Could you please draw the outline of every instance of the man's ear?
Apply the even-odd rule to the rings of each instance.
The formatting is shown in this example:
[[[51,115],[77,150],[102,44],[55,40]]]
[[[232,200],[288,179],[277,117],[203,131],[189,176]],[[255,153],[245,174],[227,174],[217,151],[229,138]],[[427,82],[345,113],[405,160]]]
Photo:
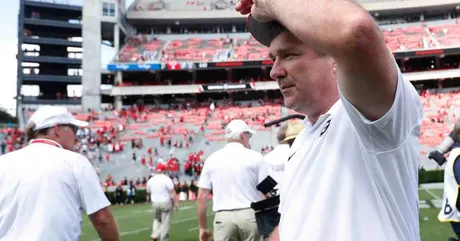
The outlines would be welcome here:
[[[51,133],[48,134],[53,134],[57,137],[60,137],[61,127],[57,125],[53,127],[51,131],[53,132]]]
[[[333,66],[332,70],[334,75],[338,74],[337,73],[337,62],[336,64],[335,60],[333,60]]]

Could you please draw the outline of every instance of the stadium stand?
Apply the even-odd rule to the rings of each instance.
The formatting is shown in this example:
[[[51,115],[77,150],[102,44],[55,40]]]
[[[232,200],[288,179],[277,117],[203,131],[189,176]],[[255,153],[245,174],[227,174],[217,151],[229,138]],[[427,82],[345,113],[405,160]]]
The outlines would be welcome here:
[[[459,46],[460,44],[460,23],[455,23],[457,24],[449,24],[436,26],[432,26],[428,27],[429,32],[434,36],[439,43],[440,47]]]
[[[270,129],[265,129],[262,123],[279,118],[285,113],[294,113],[284,110],[279,104],[254,102],[240,104],[220,105],[213,110],[208,107],[185,108],[174,110],[161,109],[152,107],[126,107],[122,111],[106,110],[100,113],[90,112],[73,111],[74,115],[79,119],[91,122],[89,128],[81,130],[80,137],[80,150],[98,169],[102,180],[109,180],[106,185],[111,186],[116,184],[125,178],[135,181],[147,178],[152,168],[161,160],[167,161],[173,156],[178,160],[180,167],[179,171],[182,180],[194,180],[197,174],[185,175],[186,167],[198,168],[209,154],[225,145],[224,132],[225,124],[235,118],[242,118],[257,131],[251,142],[253,149],[264,153],[276,144],[277,127]],[[449,132],[452,124],[460,113],[460,91],[446,89],[442,92],[424,90],[420,94],[423,102],[424,116],[422,127],[422,134],[420,138],[422,149],[420,154],[421,164],[426,170],[438,167],[426,158],[426,154],[442,140]],[[15,128],[5,128],[0,131],[0,138],[3,154],[21,148],[25,145],[23,132]],[[30,117],[34,111],[25,110],[25,116]]]
[[[269,58],[268,53],[268,49],[257,41],[251,36],[249,39],[236,39],[235,47],[233,49],[232,55],[230,59],[235,60],[254,60],[267,59]]]
[[[128,107],[119,112],[112,110],[106,110],[100,113],[92,111],[88,112],[76,111],[71,111],[78,119],[90,122],[90,127],[80,130],[79,137],[79,152],[86,156],[98,170],[101,180],[105,180],[106,186],[112,186],[117,184],[126,177],[134,182],[147,178],[156,164],[162,160],[166,162],[174,156],[179,161],[181,177],[182,180],[194,179],[199,171],[200,166],[206,157],[218,148],[222,147],[225,143],[223,127],[231,120],[235,118],[245,119],[252,127],[258,131],[253,137],[252,141],[254,150],[266,150],[275,144],[276,129],[271,130],[265,129],[262,125],[265,121],[281,118],[281,106],[270,103],[261,105],[257,102],[244,102],[237,105],[226,106],[221,105],[213,111],[208,107],[200,107],[187,109],[169,110],[150,107]],[[0,129],[0,139],[4,145],[4,153],[19,149],[26,145],[24,132],[14,128]],[[191,176],[184,175],[185,167],[191,165],[196,169]],[[28,118],[33,114],[33,109],[25,111],[24,115]]]
[[[165,63],[173,61],[184,61],[205,62],[235,60],[255,60],[268,59],[268,49],[259,43],[247,33],[243,34],[225,34],[220,38],[211,38],[198,34],[187,35],[189,38],[176,39],[170,40],[169,35],[150,35],[140,34],[129,38],[127,43],[115,58],[114,62],[126,63],[133,62],[161,62]],[[457,21],[449,21],[451,22],[435,25],[427,25],[423,23],[404,25],[399,24],[394,26],[390,25],[381,28],[388,47],[391,51],[395,52],[452,47],[456,47],[460,46],[460,23]]]
[[[207,39],[192,38],[185,40],[174,40],[168,43],[162,52],[162,62],[175,61],[188,61],[203,62],[218,61],[222,59],[227,59],[232,40],[227,38],[223,39]]]
[[[161,55],[161,50],[163,46],[163,41],[157,39],[152,36],[142,35],[133,36],[128,38],[127,44],[123,47],[117,55],[114,60],[116,62],[153,62],[157,61]]]

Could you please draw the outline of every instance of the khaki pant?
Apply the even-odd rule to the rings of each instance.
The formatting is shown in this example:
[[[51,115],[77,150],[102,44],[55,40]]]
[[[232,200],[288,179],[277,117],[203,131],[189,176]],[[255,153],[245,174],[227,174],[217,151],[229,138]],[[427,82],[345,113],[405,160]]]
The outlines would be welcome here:
[[[171,224],[171,220],[173,209],[173,204],[171,202],[167,202],[163,203],[152,203],[154,219],[153,224],[153,229],[151,237],[152,238],[154,239],[159,238],[160,241],[168,241],[169,239],[169,233]]]
[[[250,209],[237,210],[235,211],[222,211],[216,212],[214,220],[214,241],[262,241],[263,237],[258,233],[254,210]]]

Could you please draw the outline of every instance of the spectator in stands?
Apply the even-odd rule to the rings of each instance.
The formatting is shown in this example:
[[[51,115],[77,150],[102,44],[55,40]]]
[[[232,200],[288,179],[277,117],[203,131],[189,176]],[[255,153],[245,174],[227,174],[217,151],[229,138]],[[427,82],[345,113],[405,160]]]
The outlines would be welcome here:
[[[172,180],[167,176],[163,173],[167,170],[166,169],[165,165],[160,163],[157,166],[155,170],[156,174],[151,177],[147,183],[147,198],[151,200],[154,216],[153,227],[151,237],[153,240],[168,241],[169,239],[169,234],[173,210],[178,210],[179,206],[179,202],[176,197],[176,193],[174,189],[174,185]]]
[[[161,155],[158,160],[158,163],[164,164],[165,162],[163,158],[162,157]]]
[[[210,155],[206,161],[198,185],[199,188],[197,200],[199,225],[199,240],[207,240],[212,235],[208,228],[206,211],[207,207],[207,200],[212,189],[213,195],[213,211],[215,212],[214,225],[214,240],[263,240],[263,238],[258,232],[257,226],[254,220],[255,216],[254,210],[250,208],[251,203],[259,201],[263,199],[262,193],[257,190],[256,186],[268,176],[269,168],[268,164],[263,160],[263,156],[259,153],[249,149],[249,142],[252,135],[256,132],[251,130],[245,122],[237,119],[230,122],[227,126],[225,131],[228,144],[223,148]]]
[[[82,210],[88,215],[99,235],[102,240],[119,240],[119,235],[115,221],[109,209],[110,204],[103,191],[96,171],[85,157],[75,152],[76,134],[79,127],[87,127],[88,123],[76,120],[65,107],[43,106],[32,115],[27,125],[27,137],[30,141],[29,146],[20,150],[0,157],[0,228],[0,240],[47,240],[51,241],[66,240],[79,240],[81,233]],[[20,227],[29,227],[25,229]]]

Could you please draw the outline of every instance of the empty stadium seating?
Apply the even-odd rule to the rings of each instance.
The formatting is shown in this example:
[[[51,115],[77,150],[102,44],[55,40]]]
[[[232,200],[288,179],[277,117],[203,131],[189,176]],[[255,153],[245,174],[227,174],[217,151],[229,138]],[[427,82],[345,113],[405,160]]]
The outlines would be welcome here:
[[[216,59],[222,59],[219,55],[223,55],[224,59],[228,58],[228,52],[230,47],[232,43],[232,40],[228,38],[226,39],[207,39],[192,38],[185,40],[174,40],[170,42],[164,49],[162,55],[162,62],[175,61],[184,61],[207,62],[213,61]]]
[[[128,42],[120,51],[115,58],[113,62],[153,62],[157,61],[161,55],[161,51],[160,51],[163,47],[163,41],[157,39],[151,36],[139,35],[132,37],[128,38]]]
[[[423,27],[411,27],[407,28],[400,29],[402,28],[393,29],[389,30],[385,29],[382,31],[386,42],[388,47],[391,51],[412,50],[419,49],[423,48],[423,38],[427,38],[428,36]]]
[[[174,0],[138,0],[132,6],[131,10],[136,11],[146,11],[169,10],[175,10],[198,11],[205,11],[217,9],[231,9],[237,1],[231,0],[180,0],[182,1]]]
[[[145,35],[141,35],[130,37],[127,43],[118,54],[113,62],[129,63],[146,62],[157,62],[186,61],[201,62],[243,60],[255,60],[268,59],[268,49],[259,43],[249,34],[240,34],[237,35],[226,34],[226,37],[218,38],[205,38],[198,35],[192,36],[188,39],[162,40],[162,36]],[[391,26],[386,26],[382,31],[387,45],[390,50],[394,52],[460,46],[460,24],[456,23],[436,25],[425,26],[425,24],[418,26],[391,28]]]
[[[267,48],[261,44],[251,36],[250,39],[237,39],[232,53],[231,59],[234,60],[254,60],[267,59],[269,58],[268,53],[268,48]]]
[[[436,38],[443,47],[458,46],[460,45],[460,24],[446,24],[448,25],[433,26],[428,28],[429,30]]]

